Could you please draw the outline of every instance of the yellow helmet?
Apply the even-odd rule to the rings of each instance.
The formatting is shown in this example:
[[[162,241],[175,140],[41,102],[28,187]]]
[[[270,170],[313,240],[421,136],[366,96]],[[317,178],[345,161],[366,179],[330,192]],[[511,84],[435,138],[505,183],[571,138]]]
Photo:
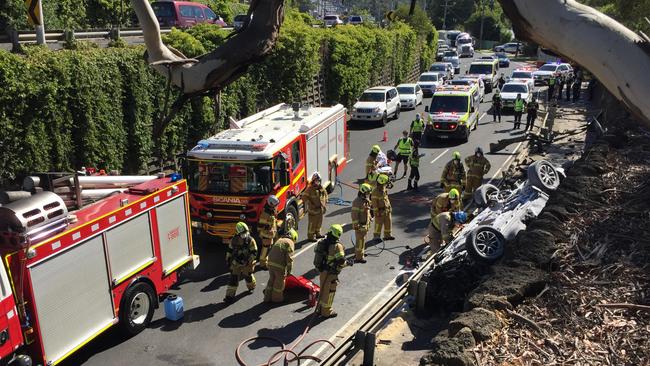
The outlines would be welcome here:
[[[454,151],[452,156],[454,160],[455,159],[459,160],[461,159],[461,155],[460,152],[456,151]]]
[[[337,224],[334,224],[330,226],[329,233],[334,237],[338,239],[342,235],[343,231],[343,229],[341,225]]]
[[[389,177],[388,176],[384,174],[380,174],[377,178],[377,183],[381,185],[388,183],[389,179]]]
[[[371,152],[376,154],[380,152],[381,150],[380,146],[378,145],[373,145],[371,149]]]
[[[371,192],[372,188],[372,186],[366,183],[364,183],[360,185],[359,191],[364,194]]]
[[[287,237],[289,237],[292,241],[296,242],[298,239],[298,234],[296,230],[292,229],[290,229],[287,233]]]
[[[237,235],[250,231],[246,223],[242,222],[238,222],[236,225],[235,230]]]
[[[458,190],[455,188],[454,188],[450,190],[448,196],[451,199],[456,199],[458,198],[460,194]]]

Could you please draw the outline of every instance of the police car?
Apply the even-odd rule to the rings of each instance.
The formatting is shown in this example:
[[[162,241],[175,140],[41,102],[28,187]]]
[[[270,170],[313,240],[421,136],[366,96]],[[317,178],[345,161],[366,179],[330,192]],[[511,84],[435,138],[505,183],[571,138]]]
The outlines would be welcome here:
[[[425,129],[424,135],[427,140],[442,139],[458,139],[464,142],[468,141],[471,129],[477,129],[479,120],[478,89],[477,85],[466,86],[458,85],[458,86],[446,85],[438,88],[434,94],[430,106],[425,106],[425,111],[429,113],[429,120]]]

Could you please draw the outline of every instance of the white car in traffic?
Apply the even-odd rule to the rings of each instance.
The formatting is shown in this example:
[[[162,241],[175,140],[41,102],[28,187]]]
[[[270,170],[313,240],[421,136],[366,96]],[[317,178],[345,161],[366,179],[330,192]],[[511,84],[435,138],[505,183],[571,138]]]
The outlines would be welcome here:
[[[455,51],[449,50],[444,53],[443,58],[443,62],[445,63],[449,63],[453,66],[454,74],[460,74],[460,60],[457,52]]]
[[[468,75],[461,77],[460,81],[467,81],[478,84],[480,100],[480,102],[484,102],[485,90],[485,85],[483,81],[480,77],[475,77]]]
[[[389,117],[399,118],[401,106],[399,94],[395,87],[381,86],[372,88],[365,90],[352,109],[351,120],[356,121],[371,121],[380,122],[382,126],[387,123]]]
[[[552,75],[562,75],[567,76],[573,74],[573,70],[570,64],[564,63],[556,64],[546,64],[541,67],[536,71],[533,72],[534,79],[536,84],[547,84],[550,79]]]
[[[419,79],[418,79],[417,83],[421,88],[423,92],[424,96],[429,96],[433,95],[438,87],[443,84],[444,79],[441,73],[437,72],[426,72],[421,74]]]
[[[503,108],[514,108],[516,96],[521,93],[521,98],[525,103],[529,103],[532,99],[532,91],[527,83],[523,82],[508,82],[502,87],[501,92],[502,102]]]
[[[422,88],[417,84],[401,84],[396,87],[400,98],[400,105],[402,109],[415,109],[418,105],[422,103],[424,98]]]
[[[534,70],[530,69],[515,69],[512,74],[508,81],[515,82],[523,82],[528,84],[530,90],[533,90],[535,83],[533,75]]]

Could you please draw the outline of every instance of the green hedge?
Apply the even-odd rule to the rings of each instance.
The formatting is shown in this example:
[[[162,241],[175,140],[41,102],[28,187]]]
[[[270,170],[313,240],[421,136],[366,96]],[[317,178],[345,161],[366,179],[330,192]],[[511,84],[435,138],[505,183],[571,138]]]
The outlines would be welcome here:
[[[153,123],[159,118],[167,91],[165,80],[143,62],[144,49],[140,47],[51,51],[38,47],[27,47],[21,56],[0,50],[0,128],[0,147],[0,186],[22,174],[34,171],[70,171],[86,166],[121,170],[126,173],[136,173],[160,152],[168,158],[194,145],[196,141],[227,126],[228,115],[239,118],[277,103],[297,101],[311,86],[314,79],[322,70],[327,77],[325,88],[328,101],[350,105],[363,89],[377,82],[379,73],[388,72],[396,84],[401,82],[419,59],[423,68],[429,64],[434,53],[431,42],[420,37],[404,23],[393,24],[389,30],[368,26],[343,26],[330,29],[317,29],[310,26],[311,20],[289,11],[276,48],[264,61],[250,67],[246,74],[221,92],[220,109],[216,109],[212,99],[205,97],[188,103],[168,127],[159,146],[155,146],[151,134]],[[201,25],[184,32],[175,30],[164,40],[190,57],[194,57],[223,43],[227,33],[213,26]],[[172,90],[171,102],[178,96],[178,90]]]

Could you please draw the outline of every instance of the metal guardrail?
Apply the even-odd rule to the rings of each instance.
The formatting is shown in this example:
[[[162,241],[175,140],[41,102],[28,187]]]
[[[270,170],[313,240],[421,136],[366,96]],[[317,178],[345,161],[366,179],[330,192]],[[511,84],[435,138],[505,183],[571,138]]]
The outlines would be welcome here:
[[[110,39],[112,34],[116,34],[117,30],[105,29],[100,30],[82,31],[71,31],[75,39],[91,40],[94,39]],[[66,31],[52,31],[45,33],[46,42],[64,42],[66,39]],[[19,43],[25,43],[36,42],[36,32],[20,31],[17,35]],[[128,29],[123,29],[119,30],[120,37],[130,38],[133,37],[143,37],[143,33],[142,29],[136,28],[132,28]],[[11,43],[11,39],[8,35],[2,34],[0,37],[0,43]],[[165,34],[170,33],[172,28],[161,28],[160,33]],[[233,30],[233,27],[223,27],[222,29],[229,31]]]
[[[409,280],[404,283],[374,314],[361,325],[355,333],[347,338],[332,352],[320,363],[320,366],[334,366],[343,365],[353,357],[356,353],[364,348],[363,341],[357,338],[362,336],[369,337],[370,342],[366,341],[365,344],[373,343],[374,336],[380,329],[383,325],[387,317],[395,310],[402,305],[404,299],[409,293],[410,288],[416,292],[420,290],[418,282],[434,262],[434,257],[432,254],[414,273]]]

